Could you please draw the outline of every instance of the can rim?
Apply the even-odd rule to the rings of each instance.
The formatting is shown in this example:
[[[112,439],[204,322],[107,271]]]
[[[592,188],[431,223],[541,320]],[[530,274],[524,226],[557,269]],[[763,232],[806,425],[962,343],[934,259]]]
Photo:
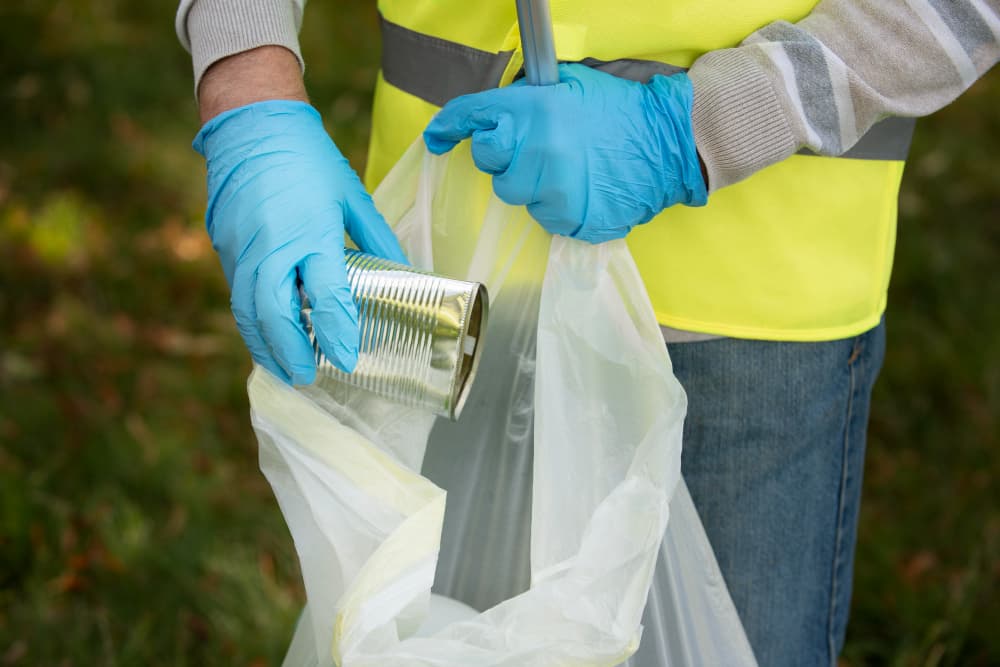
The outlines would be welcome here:
[[[472,355],[462,355],[472,357],[467,371],[457,373],[452,382],[449,418],[453,420],[458,420],[463,409],[475,380],[484,345],[488,325],[489,307],[489,296],[485,285],[477,282],[473,297],[466,306],[463,316],[462,334],[457,342],[461,354],[465,340],[469,335],[469,331],[474,319],[474,313],[477,305],[480,309],[480,315],[478,319],[478,333]]]

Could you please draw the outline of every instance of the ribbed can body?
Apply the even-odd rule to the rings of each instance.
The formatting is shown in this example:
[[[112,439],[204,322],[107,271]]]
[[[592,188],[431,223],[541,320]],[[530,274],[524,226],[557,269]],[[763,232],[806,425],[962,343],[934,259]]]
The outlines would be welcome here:
[[[348,374],[336,368],[323,353],[312,330],[309,305],[304,299],[303,318],[315,351],[319,373],[342,383],[363,389],[401,404],[420,408],[457,420],[475,375],[488,311],[488,297],[484,286],[415,270],[409,267],[349,249],[345,256],[350,289],[358,308],[360,336],[358,361],[354,373]]]

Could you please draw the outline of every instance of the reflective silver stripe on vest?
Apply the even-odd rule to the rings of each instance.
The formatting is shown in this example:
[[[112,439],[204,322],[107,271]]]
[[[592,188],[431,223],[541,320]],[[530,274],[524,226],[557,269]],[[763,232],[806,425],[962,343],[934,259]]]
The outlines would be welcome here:
[[[382,75],[387,82],[398,88],[437,106],[442,106],[448,101],[458,96],[497,87],[514,51],[496,53],[484,51],[410,30],[382,18]]]
[[[459,95],[478,92],[498,86],[512,55],[512,51],[493,53],[417,32],[388,21],[382,17],[382,75],[389,84],[439,107]],[[838,157],[871,160],[905,160],[908,154],[916,119],[892,117],[876,123],[850,150]],[[582,64],[631,80],[645,83],[656,74],[668,76],[686,69],[656,61],[625,59],[606,62],[588,58]],[[800,155],[817,155],[808,149],[802,149]]]

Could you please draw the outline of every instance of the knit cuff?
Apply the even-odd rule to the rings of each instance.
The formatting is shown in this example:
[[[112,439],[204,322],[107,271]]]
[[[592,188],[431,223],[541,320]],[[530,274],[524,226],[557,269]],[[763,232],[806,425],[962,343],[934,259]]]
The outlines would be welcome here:
[[[298,38],[298,30],[301,23],[301,5],[291,0],[196,0],[182,5],[177,22],[178,34],[182,42],[191,52],[194,72],[195,92],[205,71],[215,62],[226,57],[262,46],[275,45],[285,47],[293,53],[304,69]]]
[[[780,161],[796,152],[797,146],[793,133],[771,81],[753,59],[738,49],[725,49],[706,53],[694,63],[688,73],[694,88],[692,118],[696,145],[708,171],[709,191],[713,192],[744,179],[763,168]]]

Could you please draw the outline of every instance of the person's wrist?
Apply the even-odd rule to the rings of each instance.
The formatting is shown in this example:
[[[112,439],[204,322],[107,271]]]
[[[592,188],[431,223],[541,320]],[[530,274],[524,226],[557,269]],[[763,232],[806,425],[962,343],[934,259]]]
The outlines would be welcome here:
[[[208,68],[200,83],[198,92],[200,117],[203,124],[224,112],[258,102],[274,100],[309,102],[306,92],[298,59],[292,52],[282,46],[263,46],[219,60]]]
[[[710,190],[709,178],[707,168],[704,160],[701,155],[700,151],[696,151],[703,181],[705,185],[706,191]]]
[[[661,133],[664,145],[668,147],[663,153],[668,161],[664,168],[673,176],[668,180],[678,187],[665,193],[664,208],[678,203],[690,206],[703,206],[707,201],[708,173],[695,139],[692,118],[693,84],[685,73],[678,73],[668,77],[661,75],[654,76],[646,86],[652,100],[651,105],[655,111],[654,115],[656,131]]]

